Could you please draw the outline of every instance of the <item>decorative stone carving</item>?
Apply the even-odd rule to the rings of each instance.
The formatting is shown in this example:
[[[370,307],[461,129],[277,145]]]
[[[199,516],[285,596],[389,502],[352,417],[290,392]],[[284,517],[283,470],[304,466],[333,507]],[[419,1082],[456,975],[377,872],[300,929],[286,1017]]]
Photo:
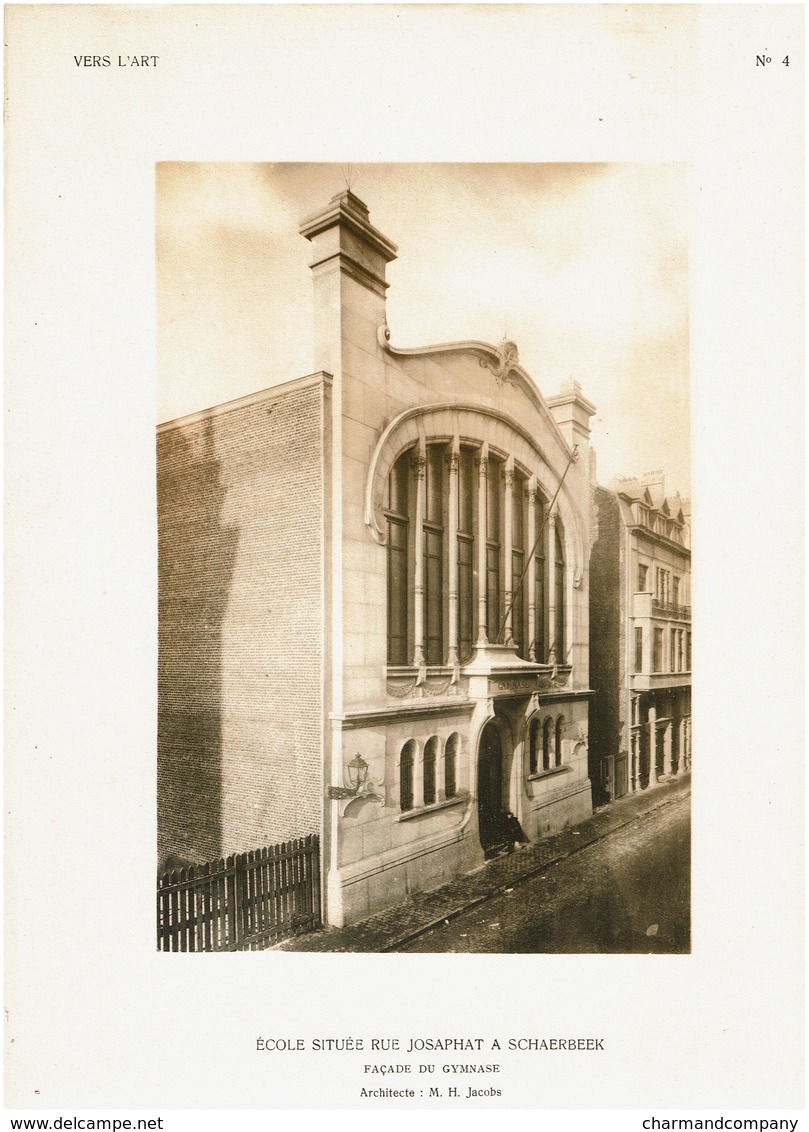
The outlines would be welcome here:
[[[512,380],[515,375],[511,372],[519,365],[519,359],[517,346],[513,341],[505,339],[494,349],[495,359],[488,355],[480,359],[480,365],[490,370],[495,376],[498,386],[501,387],[507,381]]]

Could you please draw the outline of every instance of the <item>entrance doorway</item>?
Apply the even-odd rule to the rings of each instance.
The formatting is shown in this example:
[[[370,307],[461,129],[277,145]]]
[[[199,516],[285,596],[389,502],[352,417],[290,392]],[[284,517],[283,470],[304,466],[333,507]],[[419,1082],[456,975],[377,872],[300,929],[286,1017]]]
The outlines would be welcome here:
[[[485,851],[502,839],[503,798],[503,757],[500,733],[496,724],[491,720],[484,726],[479,745],[477,785],[478,801],[479,831],[481,844]]]

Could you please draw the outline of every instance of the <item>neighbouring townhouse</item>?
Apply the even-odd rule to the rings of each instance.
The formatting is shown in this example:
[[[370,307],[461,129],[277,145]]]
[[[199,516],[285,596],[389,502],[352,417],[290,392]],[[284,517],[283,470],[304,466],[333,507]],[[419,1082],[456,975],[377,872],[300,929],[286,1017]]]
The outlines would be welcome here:
[[[653,786],[691,768],[691,669],[692,647],[691,606],[690,501],[666,494],[663,473],[655,470],[638,479],[618,477],[606,488],[594,485],[590,567],[590,659],[593,694],[590,729],[590,773],[596,806]]]

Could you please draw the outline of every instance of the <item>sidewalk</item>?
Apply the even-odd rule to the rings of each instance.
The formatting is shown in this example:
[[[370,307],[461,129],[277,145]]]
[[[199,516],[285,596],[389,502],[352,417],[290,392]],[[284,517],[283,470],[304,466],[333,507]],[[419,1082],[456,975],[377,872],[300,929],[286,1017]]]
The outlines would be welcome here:
[[[402,904],[374,915],[363,921],[343,928],[331,928],[290,939],[276,946],[275,950],[310,952],[380,952],[393,951],[440,923],[451,919],[508,888],[512,888],[561,860],[602,839],[614,831],[649,814],[677,798],[690,793],[691,775],[687,774],[637,794],[629,795],[595,812],[592,818],[554,836],[520,847],[512,854],[489,861],[473,871],[431,891],[415,894]]]

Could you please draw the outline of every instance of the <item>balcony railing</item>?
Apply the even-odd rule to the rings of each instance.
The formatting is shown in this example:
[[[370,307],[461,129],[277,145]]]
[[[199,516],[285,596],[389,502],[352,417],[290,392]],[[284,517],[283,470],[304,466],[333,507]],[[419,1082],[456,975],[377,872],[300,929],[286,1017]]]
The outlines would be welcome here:
[[[663,602],[652,597],[652,615],[673,620],[691,621],[691,607],[668,602]]]

